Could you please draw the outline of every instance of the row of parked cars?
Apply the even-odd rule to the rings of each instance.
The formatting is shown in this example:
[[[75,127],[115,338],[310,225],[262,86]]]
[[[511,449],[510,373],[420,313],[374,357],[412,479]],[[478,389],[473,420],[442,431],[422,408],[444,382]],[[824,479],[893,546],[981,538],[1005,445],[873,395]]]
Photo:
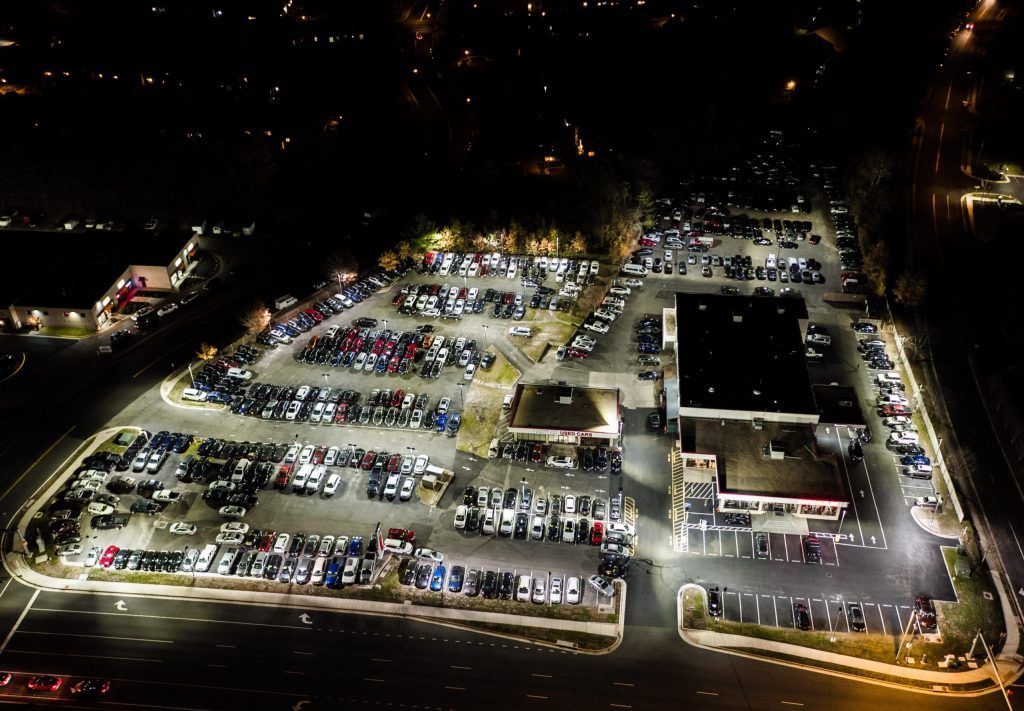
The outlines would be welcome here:
[[[476,277],[504,277],[512,280],[518,277],[542,281],[549,273],[564,276],[569,274],[597,276],[600,264],[595,260],[548,256],[509,255],[496,252],[491,253],[477,252],[427,252],[424,256],[419,270],[421,274],[439,275],[443,277],[451,275],[465,278]]]
[[[578,462],[580,468],[585,471],[609,471],[613,474],[621,474],[622,464],[622,456],[621,451],[602,447],[576,447],[576,457],[572,459],[574,465]],[[522,441],[501,443],[496,441],[492,453],[494,458],[499,457],[525,463],[529,462],[536,463],[546,462],[548,446],[543,443]]]
[[[434,592],[462,593],[470,597],[481,596],[487,599],[509,599],[537,604],[580,604],[583,596],[583,578],[579,576],[548,575],[544,576],[517,575],[512,571],[485,570],[455,565],[449,568],[442,563],[423,560],[406,560],[399,570],[399,580],[404,585]],[[587,584],[601,595],[610,596],[614,593],[614,588],[610,581],[597,574],[586,579]]]
[[[315,424],[354,424],[403,429],[424,429],[455,436],[461,425],[461,413],[451,410],[451,397],[442,397],[434,407],[430,407],[430,396],[397,389],[381,388],[371,391],[362,402],[359,391],[336,388],[302,385],[298,387],[256,383],[249,391],[249,395],[239,404],[232,403],[230,410],[235,413],[263,419],[308,422]]]

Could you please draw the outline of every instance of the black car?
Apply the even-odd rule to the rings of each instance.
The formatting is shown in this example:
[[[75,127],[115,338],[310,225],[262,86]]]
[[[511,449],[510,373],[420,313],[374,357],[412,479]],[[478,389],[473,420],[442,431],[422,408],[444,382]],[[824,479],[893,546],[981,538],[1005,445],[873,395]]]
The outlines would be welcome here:
[[[661,428],[662,424],[662,420],[661,416],[659,412],[653,412],[648,415],[646,422],[647,428],[653,430],[657,430]]]
[[[503,499],[503,508],[508,509],[514,509],[517,498],[517,489],[510,487],[505,491]]]
[[[491,599],[495,597],[497,592],[497,574],[493,571],[485,571],[480,590],[484,598]]]
[[[472,505],[475,501],[475,491],[474,487],[470,486],[466,486],[464,490],[463,499],[462,503],[467,506]]]
[[[93,529],[98,530],[117,530],[125,527],[128,522],[128,515],[112,514],[110,515],[101,515],[92,517],[90,524]],[[145,502],[149,504],[154,502]]]
[[[807,606],[802,603],[794,603],[794,626],[801,630],[808,630],[812,628],[809,612]]]
[[[853,439],[848,446],[848,452],[851,459],[854,463],[862,461],[864,457],[861,442],[857,439]]]
[[[147,500],[141,500],[132,504],[130,511],[133,513],[141,513],[149,515],[155,515],[163,510],[163,506],[158,502]]]
[[[512,571],[504,571],[501,575],[498,587],[498,594],[503,599],[511,599],[514,588],[514,577]]]
[[[402,585],[409,586],[414,584],[416,576],[416,567],[412,560],[404,560],[399,573],[399,580]]]
[[[514,533],[513,535],[515,539],[525,540],[527,536],[528,522],[528,517],[526,513],[517,513],[515,521]]]
[[[719,617],[721,614],[721,605],[720,592],[718,587],[708,589],[708,613],[713,617]]]

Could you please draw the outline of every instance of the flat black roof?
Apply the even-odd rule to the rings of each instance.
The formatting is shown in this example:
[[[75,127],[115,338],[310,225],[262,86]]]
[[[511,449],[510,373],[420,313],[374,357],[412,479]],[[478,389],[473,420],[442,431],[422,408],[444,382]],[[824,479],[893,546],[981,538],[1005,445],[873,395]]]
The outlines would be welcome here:
[[[807,370],[800,320],[808,318],[805,302],[799,297],[770,297],[681,292],[676,294],[676,345],[678,357],[680,407],[720,410],[755,411],[816,415],[817,411]]]
[[[154,234],[145,231],[99,232],[40,232],[14,231],[0,233],[0,250],[5,266],[0,284],[0,304],[9,305],[58,307],[90,309],[129,265],[166,267],[189,238],[189,232],[182,230]]]
[[[849,386],[829,385],[813,385],[813,391],[820,417],[819,423],[856,427],[865,427],[865,422],[855,389]]]

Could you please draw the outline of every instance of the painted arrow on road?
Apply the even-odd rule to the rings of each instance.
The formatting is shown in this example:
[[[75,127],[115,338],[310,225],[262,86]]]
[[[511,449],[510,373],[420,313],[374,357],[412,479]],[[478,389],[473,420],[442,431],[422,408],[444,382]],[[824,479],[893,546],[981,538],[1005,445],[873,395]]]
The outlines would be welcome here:
[[[293,711],[302,711],[310,701],[306,700],[301,700],[297,702],[291,707]]]
[[[871,539],[872,545],[875,545],[876,541],[876,537],[875,536],[871,536]]]
[[[117,610],[122,611],[127,611],[127,607],[126,603],[122,600],[118,600],[115,605]]]
[[[310,625],[313,623],[311,617],[306,613],[302,613],[299,617],[300,621],[304,624]]]

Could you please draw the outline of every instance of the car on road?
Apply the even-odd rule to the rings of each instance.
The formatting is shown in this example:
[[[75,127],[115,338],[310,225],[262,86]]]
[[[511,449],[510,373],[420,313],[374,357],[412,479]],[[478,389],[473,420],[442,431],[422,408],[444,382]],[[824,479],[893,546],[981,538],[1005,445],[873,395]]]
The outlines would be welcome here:
[[[27,688],[32,691],[39,691],[54,692],[60,689],[63,684],[63,678],[52,675],[34,675],[27,681]]]
[[[852,326],[853,330],[859,333],[870,334],[874,334],[878,333],[878,327],[874,324],[867,322],[858,321],[853,323]]]
[[[111,685],[109,681],[98,679],[82,679],[70,687],[70,692],[73,697],[81,698],[85,699],[98,698],[107,694]]]

